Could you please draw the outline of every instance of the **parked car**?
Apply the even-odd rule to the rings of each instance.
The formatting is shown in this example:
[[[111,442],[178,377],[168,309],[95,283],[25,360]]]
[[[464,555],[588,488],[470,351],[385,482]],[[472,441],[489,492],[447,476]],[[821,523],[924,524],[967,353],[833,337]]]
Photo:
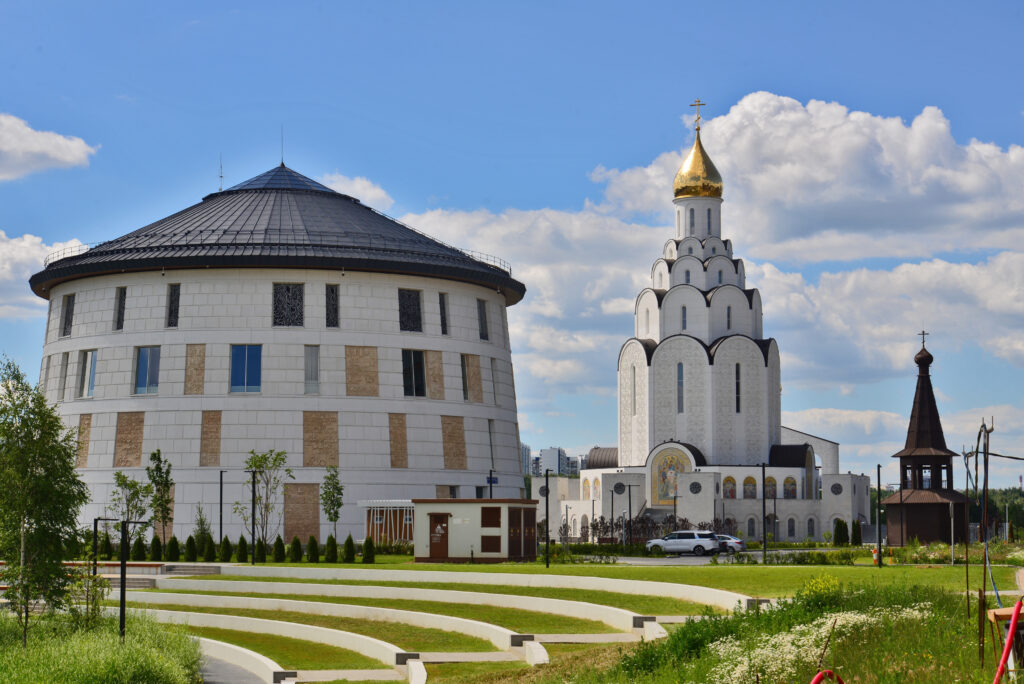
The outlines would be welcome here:
[[[661,538],[651,539],[645,544],[648,551],[660,549],[667,554],[673,553],[677,554],[690,553],[700,556],[706,553],[719,553],[720,545],[715,533],[703,531],[674,531]]]
[[[718,534],[717,538],[720,544],[720,548],[724,551],[733,554],[746,550],[745,542],[741,539],[730,535]]]

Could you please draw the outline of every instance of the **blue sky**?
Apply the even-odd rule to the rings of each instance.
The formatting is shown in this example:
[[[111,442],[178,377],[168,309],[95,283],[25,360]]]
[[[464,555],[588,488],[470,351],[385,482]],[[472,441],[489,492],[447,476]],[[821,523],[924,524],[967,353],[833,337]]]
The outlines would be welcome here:
[[[510,312],[523,440],[537,449],[558,444],[578,453],[595,444],[615,444],[615,357],[633,327],[627,309],[668,236],[671,175],[692,139],[690,102],[698,96],[707,102],[704,142],[726,182],[723,229],[765,300],[765,331],[780,340],[787,424],[841,441],[847,468],[866,472],[901,446],[914,386],[914,331],[931,329],[935,382],[951,448],[972,438],[982,415],[995,415],[994,449],[1023,454],[1024,278],[1024,92],[1020,88],[1024,15],[1019,4],[886,3],[717,3],[558,3],[253,3],[216,9],[196,3],[162,7],[0,4],[0,232],[0,348],[33,373],[39,368],[44,303],[29,295],[25,281],[53,245],[75,239],[89,243],[123,234],[198,201],[216,188],[219,154],[228,186],[278,164],[283,125],[286,163],[455,244],[505,257],[530,291]],[[998,478],[1016,481],[1019,468],[1000,465]]]

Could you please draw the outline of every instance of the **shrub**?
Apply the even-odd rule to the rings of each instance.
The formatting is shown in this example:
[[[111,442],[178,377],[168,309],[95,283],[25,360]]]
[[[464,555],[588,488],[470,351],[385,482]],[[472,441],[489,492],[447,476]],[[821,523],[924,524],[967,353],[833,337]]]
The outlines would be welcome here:
[[[248,547],[244,535],[241,535],[238,541],[236,555],[238,563],[244,563],[248,562]]]
[[[188,563],[193,563],[197,561],[197,551],[195,539],[191,534],[186,540],[184,561]]]
[[[367,564],[371,564],[375,563],[375,550],[374,543],[371,537],[368,536],[364,541],[362,553],[362,563]]]
[[[849,532],[847,524],[845,520],[837,518],[834,524],[833,536],[834,544],[837,546],[845,546],[849,544]]]
[[[146,546],[141,537],[142,536],[137,536],[132,546],[130,556],[132,561],[144,561],[147,559]]]
[[[289,546],[287,560],[290,563],[300,563],[302,560],[302,550],[301,543],[297,536],[294,536]]]
[[[266,563],[266,546],[263,540],[261,539],[257,541],[254,552],[254,558],[256,563]]]
[[[211,534],[207,534],[205,537],[205,541],[203,553],[203,562],[215,562],[217,558],[217,548]]]
[[[325,550],[324,559],[326,563],[338,563],[338,551],[336,539],[333,535],[330,534],[325,545]]]
[[[223,563],[227,563],[231,562],[234,549],[228,537],[224,535],[219,549],[218,560]]]
[[[278,563],[284,562],[286,557],[284,541],[281,536],[277,534],[273,547],[273,562]]]
[[[166,560],[170,562],[178,562],[180,559],[180,544],[176,536],[172,536],[167,544],[166,555]]]
[[[313,563],[319,563],[319,549],[317,540],[314,536],[310,536],[307,545],[307,551],[306,553],[308,562]]]
[[[99,555],[102,560],[111,560],[113,553],[113,549],[109,533],[105,531],[100,542]]]
[[[150,546],[150,560],[157,562],[162,561],[162,545],[159,537],[154,534]]]
[[[860,520],[854,520],[852,524],[851,541],[851,545],[856,546],[862,546],[862,532]]]
[[[346,563],[354,563],[356,554],[354,541],[350,533],[347,537],[343,546],[343,550],[341,562]]]

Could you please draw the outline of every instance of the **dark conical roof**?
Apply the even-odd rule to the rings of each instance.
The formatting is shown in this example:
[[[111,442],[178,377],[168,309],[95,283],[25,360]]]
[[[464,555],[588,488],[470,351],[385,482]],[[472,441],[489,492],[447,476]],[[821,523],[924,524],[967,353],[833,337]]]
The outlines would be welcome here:
[[[934,358],[923,345],[914,359],[919,368],[918,380],[904,449],[894,455],[894,457],[917,457],[956,456],[953,452],[947,449],[930,378],[929,368]]]
[[[430,237],[360,203],[357,199],[335,191],[282,165],[244,182],[204,197],[201,202],[147,226],[84,251],[50,261],[28,281],[36,294],[47,299],[51,288],[62,281],[109,273],[166,269],[264,267],[366,271],[398,273],[466,281],[501,291],[510,305],[522,300],[526,286],[511,277],[509,266],[492,257],[474,256]]]

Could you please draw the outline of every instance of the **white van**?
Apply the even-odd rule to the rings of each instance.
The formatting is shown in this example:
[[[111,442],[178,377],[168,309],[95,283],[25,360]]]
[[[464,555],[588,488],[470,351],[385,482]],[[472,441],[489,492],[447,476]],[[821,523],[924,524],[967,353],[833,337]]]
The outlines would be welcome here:
[[[720,545],[715,533],[708,531],[675,531],[661,538],[649,540],[646,545],[648,551],[658,548],[667,554],[674,553],[678,554],[689,553],[701,556],[707,553],[719,553]]]

